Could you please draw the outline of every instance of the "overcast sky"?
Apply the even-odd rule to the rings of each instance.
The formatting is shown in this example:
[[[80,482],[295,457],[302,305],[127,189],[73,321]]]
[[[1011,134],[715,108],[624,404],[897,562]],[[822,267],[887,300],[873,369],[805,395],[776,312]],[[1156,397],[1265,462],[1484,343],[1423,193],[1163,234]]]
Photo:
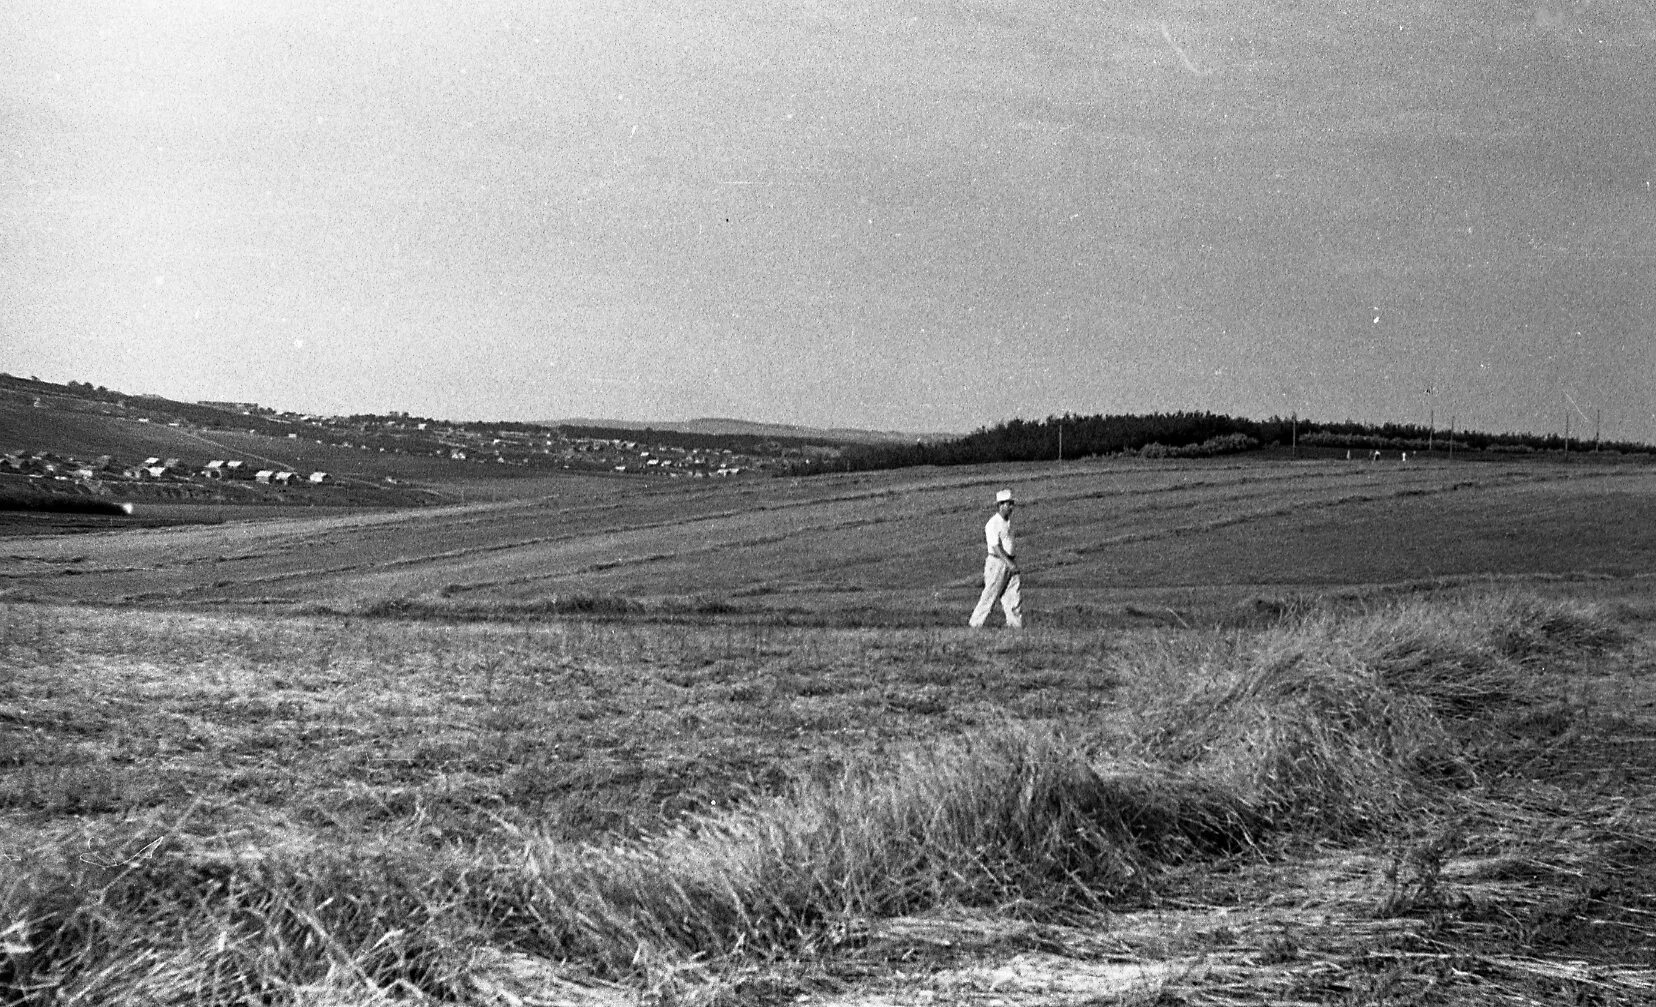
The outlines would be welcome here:
[[[0,370],[140,392],[338,413],[400,410],[446,418],[677,420],[703,416],[917,431],[964,431],[1020,415],[1178,410],[1447,424],[1500,431],[1581,431],[1656,442],[1656,4],[1641,2],[1156,2],[757,0],[519,0],[446,3],[48,0],[0,5]]]

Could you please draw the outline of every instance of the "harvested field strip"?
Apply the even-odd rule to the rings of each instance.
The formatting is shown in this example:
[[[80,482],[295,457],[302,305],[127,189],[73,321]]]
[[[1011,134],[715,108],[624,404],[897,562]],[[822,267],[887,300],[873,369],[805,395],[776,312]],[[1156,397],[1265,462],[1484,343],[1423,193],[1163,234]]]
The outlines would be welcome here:
[[[1475,470],[1449,469],[1428,465],[1376,470],[1369,466],[1347,467],[1310,466],[1271,469],[1248,465],[1217,467],[1203,463],[1174,467],[1158,464],[1128,472],[1145,481],[1144,485],[1117,484],[1107,489],[1095,489],[1096,480],[1082,480],[1085,470],[1053,476],[1060,488],[1065,480],[1080,483],[1077,492],[1049,494],[1054,498],[1079,500],[1142,499],[1153,502],[1167,496],[1188,492],[1202,495],[1219,488],[1228,496],[1265,496],[1278,494],[1285,489],[1313,491],[1321,487],[1434,485],[1443,481],[1446,472],[1454,471],[1463,482],[1483,488],[1534,482],[1549,482],[1580,477],[1568,472],[1536,469]],[[1593,478],[1638,475],[1634,472],[1593,472]]]
[[[599,529],[568,534],[506,540],[493,544],[404,556],[391,560],[336,564],[239,578],[238,585],[268,585],[352,573],[376,575],[404,569],[425,568],[562,543],[581,543],[587,552],[604,546],[608,540],[640,536],[651,543],[661,541],[656,532],[669,527],[679,536],[689,536],[700,543],[675,550],[626,555],[523,575],[488,579],[489,587],[520,586],[567,579],[570,575],[643,566],[674,560],[688,560],[738,549],[786,543],[806,534],[864,529],[913,520],[914,515],[849,517],[789,526],[785,532],[755,534],[744,532],[742,523],[726,528],[719,524],[749,517],[741,511],[723,514],[705,515],[680,521]],[[204,584],[187,587],[171,595],[160,593],[141,596],[149,600],[213,593],[219,586]],[[697,525],[716,522],[707,535],[696,536]]]
[[[730,598],[761,585],[776,593],[810,585],[834,606],[873,610],[897,602],[920,624],[935,623],[969,600],[978,565],[970,562],[985,489],[1015,483],[1030,501],[1019,535],[1035,562],[1026,588],[1058,588],[1067,618],[1109,620],[1120,612],[1120,585],[1158,590],[1183,585],[1285,585],[1397,583],[1438,574],[1568,573],[1583,569],[1632,574],[1656,541],[1644,535],[1648,471],[1512,465],[1390,467],[1295,464],[1174,465],[1099,460],[1056,471],[1049,466],[826,477],[808,480],[603,489],[626,498],[587,499],[575,485],[567,504],[554,497],[397,513],[204,526],[181,531],[14,542],[4,584],[11,598],[239,605],[322,602],[348,612],[457,590],[508,606],[529,603],[538,591],[630,598],[643,610],[693,595]],[[1387,549],[1342,540],[1341,517],[1385,522]],[[38,561],[88,554],[69,578]],[[1424,520],[1437,507],[1453,508],[1462,532]],[[1281,550],[1257,547],[1263,530],[1283,539]],[[1533,536],[1539,546],[1515,551],[1509,541]],[[866,606],[845,601],[855,591],[870,592]],[[880,591],[911,592],[898,599],[872,597]]]
[[[751,511],[723,510],[659,521],[635,522],[610,527],[584,528],[578,532],[501,539],[483,544],[419,554],[402,553],[391,559],[377,559],[287,570],[240,579],[239,584],[269,584],[362,572],[376,573],[423,567],[566,542],[598,543],[609,537],[647,535],[668,528],[689,536],[699,524],[746,519]],[[796,526],[785,533],[722,539],[713,545],[694,547],[679,552],[655,553],[629,559],[624,557],[576,568],[582,570],[610,569],[631,564],[649,563],[676,556],[710,552],[730,547],[779,542],[802,532],[833,530],[885,523],[896,518],[869,517]],[[328,538],[314,539],[303,531],[283,544],[286,549],[312,551],[328,543]],[[200,557],[184,563],[201,563],[275,555],[280,553],[270,551],[229,556]],[[817,506],[821,500],[795,504],[763,506],[759,510]],[[520,579],[526,583],[569,574],[570,570]],[[211,585],[197,585],[180,593],[211,593]],[[494,510],[518,512],[522,505],[490,505]],[[451,534],[457,530],[454,521],[441,521],[443,531]],[[414,519],[429,525],[431,514],[424,513]],[[96,572],[124,572],[134,568],[118,571],[102,567]],[[154,594],[143,597],[157,600],[168,595]],[[520,578],[492,583],[518,583]],[[613,511],[615,504],[596,509]]]
[[[431,561],[465,559],[531,545],[578,540],[592,546],[612,537],[645,534],[669,527],[684,535],[693,535],[698,526],[706,526],[705,543],[670,551],[657,550],[633,555],[622,555],[565,569],[550,569],[527,575],[488,578],[490,587],[522,586],[565,579],[572,574],[609,571],[721,553],[728,550],[778,544],[816,533],[838,532],[911,522],[931,514],[951,514],[959,509],[953,505],[929,509],[908,507],[897,513],[880,512],[872,516],[842,516],[790,525],[783,533],[743,534],[741,524],[751,517],[747,511],[730,511],[695,516],[681,521],[634,525],[621,528],[599,529],[586,534],[520,540],[504,545],[452,551],[406,560],[405,566]],[[1467,481],[1426,489],[1399,488],[1388,479],[1384,494],[1348,494],[1320,501],[1277,504],[1268,509],[1213,520],[1115,536],[1094,545],[1064,550],[1046,569],[1057,571],[1091,552],[1131,542],[1148,541],[1194,532],[1203,532],[1316,508],[1480,487],[1487,483]],[[788,508],[818,510],[827,504],[867,499],[867,495],[837,496],[784,505]],[[863,558],[851,555],[838,566],[861,565]],[[970,583],[969,576],[950,581],[951,588]],[[1193,509],[1212,502],[1197,500],[1188,505]],[[349,568],[339,567],[328,572],[342,572]],[[1071,560],[1060,558],[1066,554],[1078,557]],[[893,491],[872,495],[889,497]],[[759,510],[782,509],[772,505]]]
[[[1270,506],[1253,510],[1245,510],[1206,520],[1122,533],[1096,542],[1071,547],[1065,551],[1078,557],[1130,543],[1153,541],[1194,533],[1198,534],[1255,522],[1265,519],[1304,513],[1315,510],[1328,510],[1359,503],[1369,503],[1417,496],[1453,493],[1469,488],[1483,488],[1484,484],[1456,483],[1423,489],[1390,487],[1391,491],[1382,493],[1346,493],[1321,499],[1297,499],[1289,503],[1275,502]],[[1234,509],[1240,500],[1226,500],[1227,509]],[[1193,510],[1204,504],[1211,507],[1211,502],[1195,502],[1189,507]]]

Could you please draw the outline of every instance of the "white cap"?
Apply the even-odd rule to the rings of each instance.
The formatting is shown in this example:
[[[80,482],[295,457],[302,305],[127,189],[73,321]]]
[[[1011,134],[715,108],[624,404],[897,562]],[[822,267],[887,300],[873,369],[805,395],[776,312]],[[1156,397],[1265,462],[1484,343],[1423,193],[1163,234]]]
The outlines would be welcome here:
[[[995,500],[997,506],[1002,503],[1010,502],[1014,502],[1012,489],[1003,489],[997,492]]]

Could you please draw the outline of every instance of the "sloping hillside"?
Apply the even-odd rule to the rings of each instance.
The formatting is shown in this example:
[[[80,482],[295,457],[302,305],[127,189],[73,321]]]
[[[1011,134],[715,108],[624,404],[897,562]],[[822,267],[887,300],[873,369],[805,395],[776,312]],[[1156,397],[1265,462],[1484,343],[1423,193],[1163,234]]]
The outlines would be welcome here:
[[[387,460],[376,446],[368,448],[326,424],[264,413],[237,411],[146,396],[130,396],[82,386],[64,386],[7,377],[0,379],[0,452],[47,452],[88,461],[106,455],[126,464],[137,464],[149,457],[178,458],[183,466],[195,469],[214,459],[244,459],[250,464],[303,471],[322,470],[373,481],[402,472],[426,477],[459,468],[445,465],[435,474],[424,458],[436,455],[436,441],[411,455],[407,451]]]
[[[962,619],[976,593],[982,550],[979,530],[996,486],[1013,484],[1024,502],[1017,519],[1028,606],[1038,619],[1196,618],[1253,598],[1475,580],[1637,582],[1656,566],[1656,472],[1513,463],[1476,465],[1091,463],[1066,467],[963,469],[736,483],[659,484],[576,477],[544,488],[542,497],[412,511],[8,542],[4,588],[11,596],[148,603],[255,603],[361,611],[401,609],[474,616],[591,610],[953,624]]]
[[[447,485],[457,481],[514,481],[569,472],[617,474],[666,479],[724,477],[784,470],[806,457],[820,461],[837,457],[846,438],[791,439],[781,434],[723,431],[699,433],[621,429],[564,428],[512,421],[455,421],[412,417],[407,414],[322,416],[277,411],[253,404],[176,402],[149,396],[130,396],[80,383],[61,385],[0,375],[0,456],[47,453],[78,465],[100,459],[115,471],[154,458],[179,461],[169,478],[190,479],[212,460],[241,460],[248,469],[320,470],[365,484],[416,480]]]

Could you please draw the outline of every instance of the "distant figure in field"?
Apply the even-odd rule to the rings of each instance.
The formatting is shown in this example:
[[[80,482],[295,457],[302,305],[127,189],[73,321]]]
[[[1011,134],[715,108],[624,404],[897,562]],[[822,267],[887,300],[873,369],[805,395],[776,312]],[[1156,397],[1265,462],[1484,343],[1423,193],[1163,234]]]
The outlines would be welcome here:
[[[1015,548],[1011,522],[1015,502],[1011,489],[1003,489],[996,494],[996,511],[983,527],[987,551],[984,570],[984,589],[968,623],[973,628],[982,628],[997,601],[1004,610],[1007,628],[1022,628],[1020,571],[1015,559]]]

